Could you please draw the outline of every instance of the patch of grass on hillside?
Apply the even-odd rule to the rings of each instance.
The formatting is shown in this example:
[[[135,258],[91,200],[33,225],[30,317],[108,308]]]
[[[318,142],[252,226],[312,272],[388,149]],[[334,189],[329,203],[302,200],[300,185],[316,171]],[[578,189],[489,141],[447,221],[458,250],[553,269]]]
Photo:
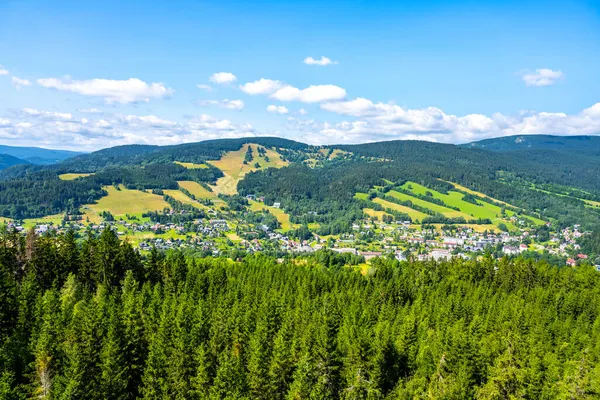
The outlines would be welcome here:
[[[178,181],[179,186],[187,190],[197,198],[211,199],[213,200],[218,198],[217,194],[208,190],[198,183],[193,181]]]
[[[175,164],[178,164],[186,168],[191,169],[208,169],[209,167],[208,165],[204,164],[198,164],[187,162],[174,161]]]
[[[64,173],[66,174],[61,174],[59,175],[59,179],[67,181],[69,180],[73,180],[79,178],[87,177],[93,175],[93,173]]]
[[[38,218],[24,219],[22,226],[27,229],[35,226],[41,224],[45,224],[57,226],[61,225],[65,214],[54,214],[56,215],[51,215]]]
[[[428,192],[432,194],[432,197],[441,200],[448,205],[454,207],[458,207],[463,212],[474,218],[486,218],[493,220],[501,217],[501,208],[486,202],[477,201],[478,205],[462,200],[464,194],[457,192],[449,191],[447,195],[413,182],[408,182],[401,186],[405,189],[417,194],[424,195]]]
[[[216,207],[222,208],[226,205],[224,201],[218,197],[217,193],[208,190],[198,183],[193,181],[178,181],[179,186],[187,190],[192,194],[198,199],[209,199],[213,202]]]
[[[475,218],[490,219],[495,226],[504,223],[510,229],[517,228],[507,220],[502,219],[501,212],[501,207],[492,204],[485,201],[477,200],[478,205],[462,200],[464,196],[461,192],[449,191],[448,194],[444,194],[416,183],[414,182],[407,182],[402,187],[417,194],[424,195],[428,192],[432,193],[432,197],[441,200],[446,204],[453,207],[458,207],[463,212],[469,215],[471,219]],[[538,218],[529,216],[521,216],[530,220],[539,225],[546,223]],[[516,215],[513,211],[506,209],[506,216],[509,217]]]
[[[372,218],[375,218],[379,220],[383,220],[383,217],[391,214],[389,214],[384,211],[377,211],[373,209],[369,208],[363,208],[363,212],[367,215]]]
[[[212,161],[207,162],[218,168],[223,172],[225,176],[218,179],[214,188],[215,192],[231,195],[237,193],[237,183],[249,172],[267,168],[280,168],[289,165],[287,161],[282,160],[281,155],[274,150],[266,148],[265,156],[261,156],[258,152],[258,145],[254,144],[244,144],[240,150],[229,152],[222,156],[220,160]],[[245,157],[249,147],[252,148],[253,160],[244,164]]]
[[[515,207],[510,204],[505,202],[491,197],[481,192],[476,191],[456,183],[448,181],[446,181],[439,179],[442,181],[448,183],[452,185],[457,189],[464,192],[477,196],[489,199],[494,202],[508,206],[513,207]]]
[[[297,228],[299,225],[291,223],[289,215],[280,209],[268,206],[263,203],[255,201],[250,200],[250,210],[255,211],[267,210],[277,218],[281,225],[281,229],[284,231],[288,231],[288,230]]]
[[[189,197],[184,193],[179,190],[164,190],[163,192],[167,195],[171,196],[172,197],[176,200],[184,204],[192,205],[193,206],[199,209],[205,209],[206,207]]]
[[[381,204],[384,208],[388,208],[409,215],[413,221],[421,221],[429,215],[413,209],[409,207],[390,202],[380,198],[375,198],[373,201],[376,203]]]
[[[116,217],[127,214],[134,215],[140,215],[146,212],[161,210],[170,206],[161,196],[137,190],[131,190],[121,186],[119,190],[112,186],[107,186],[103,188],[108,192],[108,195],[101,198],[94,204],[88,205],[86,215],[90,214],[89,216],[94,217],[98,215],[103,211],[107,211],[111,213]]]
[[[414,204],[418,206],[423,207],[436,212],[440,213],[449,218],[453,218],[462,217],[467,220],[472,218],[471,216],[463,212],[458,211],[450,209],[446,207],[423,200],[419,199],[419,198],[392,190],[387,193],[389,195],[403,201],[410,201]]]

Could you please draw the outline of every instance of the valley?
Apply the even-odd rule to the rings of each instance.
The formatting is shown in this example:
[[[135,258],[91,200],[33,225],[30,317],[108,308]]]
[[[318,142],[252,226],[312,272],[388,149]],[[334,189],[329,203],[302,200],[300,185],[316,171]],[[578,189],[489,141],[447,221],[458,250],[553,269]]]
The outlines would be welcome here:
[[[374,157],[371,149],[379,144],[337,148],[322,148],[274,139],[211,142],[208,148],[201,143],[166,149],[164,153],[139,149],[139,162],[115,164],[119,154],[110,156],[111,166],[99,164],[93,172],[72,172],[87,166],[86,158],[103,162],[95,153],[65,162],[66,171],[59,165],[45,168],[59,179],[76,191],[79,186],[88,187],[88,193],[100,193],[92,202],[83,202],[76,208],[36,218],[4,218],[9,225],[24,230],[34,227],[40,233],[51,231],[62,233],[68,229],[100,231],[110,226],[117,230],[121,239],[131,241],[142,253],[154,247],[200,249],[217,254],[265,251],[278,255],[313,252],[325,247],[335,251],[351,251],[357,255],[365,254],[368,266],[373,255],[391,254],[398,258],[450,258],[456,256],[476,258],[490,251],[499,256],[514,256],[528,251],[541,257],[554,257],[564,264],[577,259],[577,245],[583,221],[561,223],[561,213],[540,214],[539,209],[529,210],[526,204],[530,195],[544,196],[544,201],[566,201],[575,197],[532,185],[525,187],[508,183],[511,176],[502,171],[496,183],[481,181],[471,188],[451,176],[461,167],[443,164],[451,171],[450,175],[419,163],[429,144],[410,157],[423,169],[405,168],[405,143],[398,143],[397,156],[387,152],[384,157]],[[578,199],[583,205],[575,213],[594,212],[595,203],[588,189],[580,188],[589,199]],[[461,246],[449,246],[448,242],[458,242]],[[480,169],[476,160],[469,164]],[[395,158],[404,159],[402,164],[396,163]],[[170,159],[171,167],[163,163]]]

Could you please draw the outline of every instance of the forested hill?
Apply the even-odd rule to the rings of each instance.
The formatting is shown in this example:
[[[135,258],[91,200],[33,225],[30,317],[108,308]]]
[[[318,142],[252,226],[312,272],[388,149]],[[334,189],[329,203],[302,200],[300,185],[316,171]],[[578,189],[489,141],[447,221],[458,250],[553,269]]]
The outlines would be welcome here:
[[[66,212],[77,213],[81,206],[92,203],[107,195],[105,187],[123,185],[129,189],[152,191],[177,190],[181,181],[192,181],[217,188],[217,181],[223,178],[231,183],[224,194],[261,195],[270,203],[279,202],[295,223],[320,223],[320,234],[348,231],[354,221],[362,217],[364,207],[373,208],[373,204],[366,204],[355,197],[357,193],[368,193],[376,188],[397,189],[411,180],[443,194],[455,189],[454,183],[510,204],[516,210],[547,221],[559,222],[558,226],[581,224],[588,230],[600,225],[600,213],[594,205],[600,202],[600,158],[593,158],[587,153],[545,149],[526,149],[498,152],[485,149],[417,141],[394,141],[354,145],[314,146],[276,137],[248,138],[215,140],[171,146],[130,145],[111,148],[75,157],[51,166],[19,165],[0,171],[0,216],[19,219],[54,215]],[[75,181],[59,179],[63,174],[76,176]],[[224,161],[224,157],[235,152],[237,159]],[[430,216],[441,222],[448,222],[436,213]],[[267,151],[278,163],[265,157]],[[319,217],[306,217],[317,212]],[[257,154],[250,153],[251,144]],[[258,166],[255,156],[262,160]]]
[[[0,170],[16,165],[25,164],[29,164],[29,162],[25,160],[6,154],[0,154]]]
[[[0,154],[6,154],[26,161],[30,163],[44,165],[53,164],[78,155],[83,153],[63,150],[57,150],[34,147],[21,147],[0,145]]]
[[[495,151],[509,151],[527,149],[538,149],[554,150],[574,152],[580,151],[589,152],[594,152],[600,156],[600,137],[596,136],[563,136],[541,135],[518,135],[516,136],[500,137],[478,141],[462,145],[464,147],[478,148]]]

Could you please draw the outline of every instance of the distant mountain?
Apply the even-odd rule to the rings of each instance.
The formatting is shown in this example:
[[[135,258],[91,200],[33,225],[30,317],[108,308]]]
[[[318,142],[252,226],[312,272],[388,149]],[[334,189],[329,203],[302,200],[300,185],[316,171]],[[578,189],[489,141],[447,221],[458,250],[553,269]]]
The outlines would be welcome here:
[[[23,164],[29,164],[31,163],[27,161],[7,154],[0,154],[0,170],[16,165]]]
[[[62,150],[56,150],[33,147],[20,147],[0,145],[0,154],[5,154],[27,161],[28,163],[40,165],[46,165],[53,164],[78,155],[83,154],[84,153]]]
[[[505,151],[522,150],[526,149],[531,150],[543,150],[580,151],[588,153],[600,153],[600,136],[564,136],[542,135],[519,135],[515,136],[500,137],[473,142],[462,145],[464,147],[479,148],[494,151]]]

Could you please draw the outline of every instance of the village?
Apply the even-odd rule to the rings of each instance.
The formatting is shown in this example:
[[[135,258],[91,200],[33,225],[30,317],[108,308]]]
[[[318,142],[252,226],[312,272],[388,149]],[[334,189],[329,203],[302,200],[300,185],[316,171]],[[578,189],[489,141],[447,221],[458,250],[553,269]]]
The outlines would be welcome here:
[[[263,252],[281,257],[287,254],[306,254],[325,249],[340,253],[347,253],[361,257],[367,263],[377,257],[392,257],[400,261],[450,260],[455,257],[466,259],[476,259],[487,253],[495,258],[514,257],[524,254],[544,254],[560,261],[560,265],[573,266],[583,263],[593,264],[600,271],[600,263],[590,255],[582,253],[577,240],[587,233],[581,231],[579,224],[553,232],[550,222],[545,225],[549,232],[548,237],[541,238],[529,229],[521,229],[519,233],[513,232],[481,231],[468,226],[450,225],[438,226],[414,225],[407,221],[382,222],[369,218],[356,222],[352,227],[353,232],[334,236],[320,236],[311,231],[311,238],[302,240],[290,237],[284,230],[269,228],[266,224],[250,225],[235,219],[218,218],[213,212],[209,217],[183,223],[168,222],[164,223],[120,220],[103,222],[98,224],[86,224],[81,221],[64,221],[60,224],[36,224],[33,228],[38,235],[63,234],[70,228],[82,234],[98,234],[109,226],[124,240],[128,240],[143,253],[152,250],[187,249],[209,256],[228,255],[234,250],[237,254]],[[22,224],[10,222],[6,227],[25,234],[27,230]]]

